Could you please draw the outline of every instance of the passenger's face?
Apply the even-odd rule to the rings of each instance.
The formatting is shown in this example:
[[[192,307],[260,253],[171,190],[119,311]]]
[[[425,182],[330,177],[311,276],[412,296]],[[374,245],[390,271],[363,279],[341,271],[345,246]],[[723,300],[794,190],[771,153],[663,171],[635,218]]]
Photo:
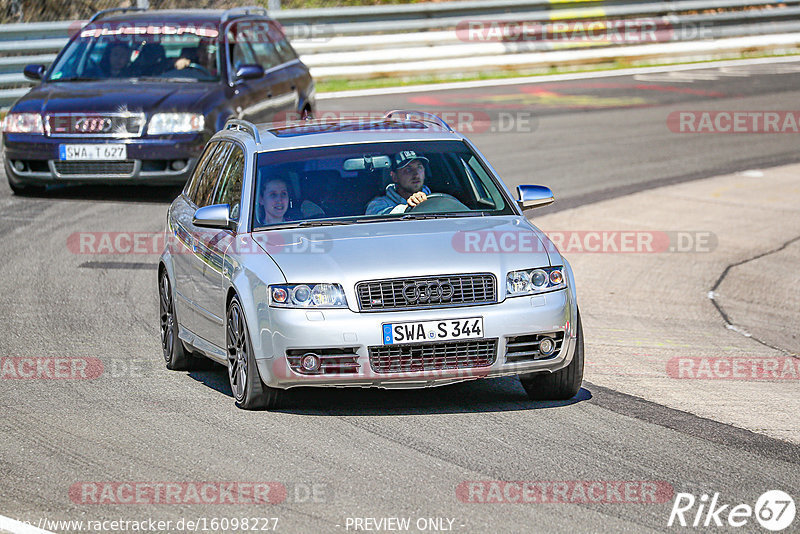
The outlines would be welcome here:
[[[266,223],[274,223],[283,222],[283,219],[288,209],[289,198],[287,184],[281,180],[275,180],[268,182],[261,198],[261,204],[265,211]]]
[[[392,173],[393,179],[396,184],[400,194],[410,195],[417,192],[421,191],[424,185],[425,175],[425,171],[423,163],[418,160],[413,160],[404,167]]]

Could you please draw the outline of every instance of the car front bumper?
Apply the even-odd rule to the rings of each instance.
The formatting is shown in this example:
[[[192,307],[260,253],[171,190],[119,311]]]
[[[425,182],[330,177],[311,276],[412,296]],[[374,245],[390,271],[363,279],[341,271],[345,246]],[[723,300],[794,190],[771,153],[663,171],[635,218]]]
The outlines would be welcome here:
[[[200,133],[165,136],[117,139],[113,138],[98,139],[89,137],[71,138],[24,134],[11,134],[5,133],[3,139],[5,173],[10,181],[19,185],[40,185],[74,183],[119,183],[160,185],[183,184],[189,178],[208,136]],[[116,161],[74,161],[66,162],[60,160],[60,145],[67,144],[126,144],[126,160]]]
[[[538,296],[514,297],[493,305],[394,312],[356,313],[348,309],[315,311],[292,309],[260,308],[259,313],[261,345],[268,354],[256,353],[256,359],[261,377],[266,385],[278,388],[288,388],[300,386],[316,386],[402,388],[415,388],[444,385],[473,379],[542,372],[554,372],[569,365],[575,353],[577,308],[574,298],[568,288]],[[462,319],[482,316],[484,328],[483,339],[497,339],[496,352],[493,363],[480,367],[458,368],[438,368],[430,370],[394,372],[379,372],[374,369],[369,354],[369,348],[383,346],[382,325],[386,323]],[[302,352],[323,353],[325,349],[345,349],[357,355],[357,372],[322,374],[304,374],[291,368],[286,354]],[[510,362],[506,360],[509,338],[534,334],[556,334],[564,334],[560,349],[548,358]]]

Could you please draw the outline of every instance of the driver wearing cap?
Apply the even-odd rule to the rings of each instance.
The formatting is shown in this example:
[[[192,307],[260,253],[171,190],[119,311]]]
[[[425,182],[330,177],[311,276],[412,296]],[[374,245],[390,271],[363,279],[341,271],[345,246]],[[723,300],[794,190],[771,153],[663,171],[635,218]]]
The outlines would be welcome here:
[[[397,153],[393,157],[391,175],[393,182],[386,186],[385,194],[370,201],[366,210],[366,215],[401,213],[410,207],[414,207],[425,201],[431,192],[429,188],[424,185],[425,177],[425,167],[423,163],[428,163],[428,159],[410,150]]]

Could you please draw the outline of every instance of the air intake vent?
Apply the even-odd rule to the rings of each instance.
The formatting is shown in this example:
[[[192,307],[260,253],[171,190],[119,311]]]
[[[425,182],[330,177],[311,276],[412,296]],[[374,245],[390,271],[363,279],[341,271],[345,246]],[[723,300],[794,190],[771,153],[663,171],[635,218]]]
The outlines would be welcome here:
[[[376,346],[369,347],[370,366],[377,373],[387,373],[433,371],[452,369],[461,369],[490,366],[495,362],[498,342],[496,338],[464,341],[451,341],[432,343],[422,343]]]

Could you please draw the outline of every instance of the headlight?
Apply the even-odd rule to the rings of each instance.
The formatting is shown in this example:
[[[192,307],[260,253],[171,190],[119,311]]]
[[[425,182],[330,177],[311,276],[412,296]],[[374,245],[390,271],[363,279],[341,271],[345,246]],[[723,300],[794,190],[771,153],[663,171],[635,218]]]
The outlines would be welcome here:
[[[5,131],[11,133],[24,133],[43,134],[43,123],[41,115],[37,113],[9,113],[5,119]]]
[[[541,293],[566,288],[566,283],[563,272],[563,267],[559,266],[508,272],[507,278],[506,291],[507,296],[517,296]]]
[[[269,289],[270,306],[292,308],[346,308],[347,304],[343,289],[339,284],[320,283],[313,284],[271,285]]]
[[[150,119],[147,131],[147,135],[153,135],[183,133],[199,132],[203,130],[205,120],[203,115],[191,113],[156,113]]]

